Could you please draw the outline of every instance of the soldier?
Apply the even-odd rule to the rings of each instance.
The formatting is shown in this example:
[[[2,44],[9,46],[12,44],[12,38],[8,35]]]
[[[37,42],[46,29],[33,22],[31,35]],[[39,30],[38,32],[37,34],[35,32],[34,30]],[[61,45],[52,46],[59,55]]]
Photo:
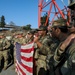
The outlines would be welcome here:
[[[1,65],[2,56],[4,59],[4,68],[2,69],[6,70],[8,66],[8,62],[9,54],[10,42],[8,41],[3,33],[0,34],[1,35],[0,38],[0,67]]]
[[[16,60],[15,58],[16,56],[16,44],[17,42],[22,45],[25,44],[26,44],[25,39],[23,36],[23,32],[17,32],[14,37],[12,41],[12,42],[14,45],[14,65]],[[13,67],[13,69],[14,69],[14,68]]]
[[[41,48],[42,51],[44,46],[45,47],[49,49],[49,48],[46,44],[45,46],[46,42],[45,40],[47,40],[46,36],[47,37],[46,35],[47,31],[46,33],[47,29],[45,26],[41,26],[38,30],[39,30],[38,33],[39,33],[39,37],[37,36],[35,36],[34,41],[37,45],[38,47],[35,53],[36,64],[37,68],[37,75],[46,75],[47,71],[46,64],[46,60],[45,62],[46,58],[46,55],[40,54],[39,52]],[[37,55],[39,56],[36,56]]]
[[[13,49],[13,56],[12,54],[13,58],[12,57],[14,64],[15,65],[16,59],[15,56],[16,58],[16,49],[15,45],[17,41],[18,43],[18,32],[14,33],[12,35],[11,43],[14,48]],[[14,66],[12,69],[15,69],[15,66]]]
[[[33,30],[29,30],[27,33],[25,40],[27,41],[25,41],[26,43],[26,44],[33,41],[34,37],[34,31]]]
[[[23,35],[23,32],[18,32],[17,34],[17,38],[16,42],[20,43],[22,46],[22,44],[26,44],[25,41],[25,39]]]
[[[74,47],[75,43],[74,41],[75,39],[75,34],[72,34],[68,35],[68,28],[66,24],[66,21],[64,20],[59,20],[59,21],[56,25],[56,23],[53,25],[52,32],[54,32],[56,37],[61,41],[60,45],[58,47],[55,52],[55,54],[53,58],[54,61],[53,61],[55,68],[56,71],[57,69],[62,72],[60,73],[59,71],[59,75],[75,75],[74,70],[75,72],[75,45]]]
[[[39,30],[38,28],[39,38],[37,35],[34,39],[34,41],[37,45],[38,46],[35,53],[36,64],[37,68],[37,75],[47,75],[47,63],[46,62],[47,56],[50,52],[51,54],[50,46],[53,42],[52,37],[51,40],[47,34],[47,27],[45,26],[40,26]],[[53,46],[52,45],[52,47],[53,47]]]

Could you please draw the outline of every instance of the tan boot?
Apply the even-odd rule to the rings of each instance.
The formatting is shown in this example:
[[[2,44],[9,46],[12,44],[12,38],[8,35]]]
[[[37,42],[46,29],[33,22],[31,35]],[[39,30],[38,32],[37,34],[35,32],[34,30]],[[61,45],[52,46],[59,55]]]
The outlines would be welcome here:
[[[6,70],[7,68],[8,67],[4,67],[3,70]]]

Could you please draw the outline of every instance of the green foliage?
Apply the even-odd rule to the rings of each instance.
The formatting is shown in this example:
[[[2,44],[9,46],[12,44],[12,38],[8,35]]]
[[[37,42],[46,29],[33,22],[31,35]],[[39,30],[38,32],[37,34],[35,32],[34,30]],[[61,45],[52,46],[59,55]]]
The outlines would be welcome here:
[[[25,30],[31,30],[31,25],[29,24],[25,26],[23,26],[24,31]]]
[[[46,15],[45,13],[43,17],[41,17],[41,25],[45,25],[48,14],[46,12]],[[48,17],[48,21],[46,25],[47,27],[49,24],[49,19]]]
[[[5,27],[5,23],[6,25],[5,20],[5,18],[2,14],[1,18],[0,27],[3,27],[1,28]]]

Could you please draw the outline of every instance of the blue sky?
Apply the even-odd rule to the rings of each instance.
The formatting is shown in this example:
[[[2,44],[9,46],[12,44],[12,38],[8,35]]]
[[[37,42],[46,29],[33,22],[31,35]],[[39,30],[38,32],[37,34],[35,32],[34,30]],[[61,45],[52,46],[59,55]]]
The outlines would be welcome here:
[[[12,21],[17,25],[21,26],[29,24],[31,24],[32,29],[33,28],[37,28],[38,26],[38,0],[0,0],[0,18],[3,14],[5,17],[5,21],[6,23],[10,23],[10,21]],[[60,0],[56,0],[58,5],[59,5],[60,8],[63,8],[63,5],[61,1]],[[67,6],[68,1],[69,0],[64,0],[64,1]]]

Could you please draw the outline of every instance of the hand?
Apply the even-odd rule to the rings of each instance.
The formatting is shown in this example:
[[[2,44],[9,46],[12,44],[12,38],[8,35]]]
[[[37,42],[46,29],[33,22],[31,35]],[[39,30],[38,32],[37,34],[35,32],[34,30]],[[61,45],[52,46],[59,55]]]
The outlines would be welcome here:
[[[3,51],[5,48],[6,47],[3,47]]]
[[[70,44],[73,39],[75,39],[75,34],[70,34],[72,35],[68,36],[68,38],[64,41],[60,47],[60,49],[65,50],[66,47]]]
[[[34,39],[35,44],[37,42],[39,38],[36,36],[35,35]]]

